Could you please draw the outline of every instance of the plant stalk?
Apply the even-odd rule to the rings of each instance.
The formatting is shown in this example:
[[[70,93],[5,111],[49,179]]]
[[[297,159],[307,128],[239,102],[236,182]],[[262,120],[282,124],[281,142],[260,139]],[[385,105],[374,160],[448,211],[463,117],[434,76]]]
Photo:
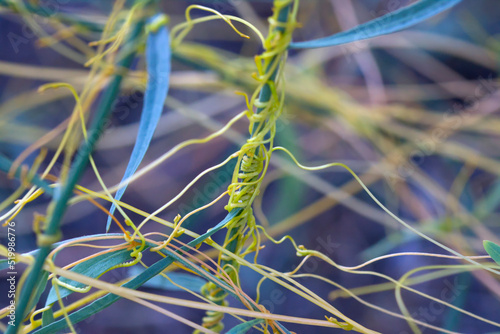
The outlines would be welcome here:
[[[119,73],[115,74],[108,87],[105,91],[96,112],[94,120],[90,127],[89,132],[88,140],[82,143],[77,153],[66,183],[62,185],[59,192],[55,191],[53,203],[54,205],[52,212],[48,220],[47,228],[43,234],[43,238],[38,239],[40,250],[30,271],[20,295],[19,301],[16,308],[16,316],[14,325],[7,328],[6,334],[16,334],[22,321],[25,317],[28,310],[26,310],[34,288],[40,277],[45,260],[51,250],[53,242],[57,241],[60,231],[59,229],[61,221],[67,208],[67,203],[72,194],[74,188],[84,172],[89,161],[88,158],[94,149],[99,138],[105,129],[105,124],[108,117],[112,110],[113,103],[118,95],[124,74],[121,70]],[[135,25],[132,30],[129,40],[125,45],[122,51],[127,53],[120,56],[121,62],[117,65],[122,69],[127,69],[131,66],[135,56],[135,47],[127,47],[127,45],[136,45],[138,39],[143,32],[145,23],[142,17]]]

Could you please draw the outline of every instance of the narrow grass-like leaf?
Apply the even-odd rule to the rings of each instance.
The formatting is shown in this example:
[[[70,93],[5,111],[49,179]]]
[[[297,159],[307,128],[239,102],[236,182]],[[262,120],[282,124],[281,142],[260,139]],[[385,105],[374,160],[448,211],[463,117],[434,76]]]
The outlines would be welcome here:
[[[168,92],[171,67],[171,57],[169,33],[165,24],[150,30],[147,40],[146,47],[146,58],[148,78],[147,84],[144,96],[144,102],[136,142],[134,147],[127,167],[121,182],[125,181],[134,174],[142,161],[149,146],[162,113],[165,100]],[[115,196],[115,200],[120,200],[128,186],[124,184],[117,192]],[[164,15],[160,14],[155,16],[148,21],[149,26],[154,25],[156,21],[164,17]],[[110,229],[111,217],[108,217],[106,231]],[[113,214],[116,208],[113,203],[109,212]]]
[[[8,263],[8,259],[1,259],[0,262],[0,271],[3,270],[8,269],[9,267]]]
[[[49,308],[49,309],[43,312],[42,315],[42,327],[45,326],[47,326],[54,322],[54,316],[52,308]]]
[[[486,240],[484,240],[483,243],[484,248],[486,251],[497,264],[500,265],[500,246],[490,241]]]
[[[421,0],[413,4],[392,12],[383,16],[367,22],[351,29],[327,37],[309,41],[291,43],[289,48],[297,49],[318,48],[339,45],[375,37],[399,31],[421,22],[458,4],[462,0]]]
[[[206,280],[200,277],[191,274],[175,272],[165,273],[172,281],[162,276],[157,276],[153,278],[144,284],[143,287],[159,289],[171,291],[183,291],[183,289],[177,286],[172,283],[173,282],[191,291],[200,292],[203,285],[206,284]],[[128,272],[129,276],[133,277],[137,276],[142,273],[144,269],[137,267],[131,267]]]
[[[75,324],[86,319],[108,307],[121,298],[118,295],[108,294],[70,314],[69,318],[73,324]],[[131,289],[136,289],[140,287],[145,283],[157,275],[175,261],[170,255],[153,264],[143,272],[128,282],[122,285],[123,287]],[[242,209],[238,208],[239,209],[233,209],[221,222],[204,234],[188,243],[189,246],[193,247],[201,243],[221,229],[233,218],[240,213]],[[61,319],[49,325],[38,330],[33,333],[44,334],[53,333],[61,330],[67,327],[67,323],[65,319]],[[181,249],[187,250],[187,246]]]
[[[262,319],[253,319],[255,320],[248,321],[240,324],[234,327],[227,332],[227,334],[244,334],[248,332],[252,327],[261,323],[265,321]]]
[[[32,298],[29,303],[27,309],[30,310],[34,307],[35,307],[39,300],[43,292],[45,291],[48,280],[49,273],[46,271],[44,271],[40,279],[37,283],[33,291],[34,291]]]
[[[118,265],[130,259],[130,249],[121,249],[121,250],[100,255],[78,264],[70,270],[72,271],[92,278],[96,278],[113,266]],[[58,298],[54,287],[52,287],[46,301],[46,306],[52,304],[57,301]],[[85,288],[84,284],[67,279],[61,276],[60,281],[71,285],[77,288]],[[73,291],[59,285],[59,291],[61,298],[63,298],[73,293]]]

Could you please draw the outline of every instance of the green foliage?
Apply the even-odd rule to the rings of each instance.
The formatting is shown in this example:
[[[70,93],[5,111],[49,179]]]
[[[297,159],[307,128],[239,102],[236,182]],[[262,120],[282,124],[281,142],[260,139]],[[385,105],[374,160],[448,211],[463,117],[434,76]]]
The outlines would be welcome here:
[[[490,241],[486,240],[484,240],[483,243],[484,248],[494,261],[499,265],[500,265],[500,246]]]
[[[122,249],[121,250],[110,252],[96,256],[76,265],[71,271],[93,278],[98,278],[111,268],[123,263],[130,259],[130,250]],[[60,286],[58,287],[59,293],[59,297],[54,287],[52,287],[46,301],[45,306],[51,305],[56,302],[58,298],[64,298],[76,291]],[[72,286],[77,289],[81,289],[87,287],[82,283],[73,281],[63,277],[58,280],[67,285]]]
[[[88,305],[70,314],[68,319],[74,324],[80,322],[86,319],[108,307],[121,298],[119,296],[112,294],[107,294]],[[142,286],[151,279],[161,273],[166,268],[174,262],[173,258],[168,256],[156,262],[137,276],[122,286],[131,289],[137,289]],[[195,246],[201,243],[225,226],[228,222],[231,219],[242,210],[236,209],[231,212],[226,218],[209,231],[193,240],[187,245],[191,246]],[[65,319],[61,319],[52,323],[48,326],[42,328],[34,332],[39,334],[52,333],[63,329],[67,327],[67,323]]]

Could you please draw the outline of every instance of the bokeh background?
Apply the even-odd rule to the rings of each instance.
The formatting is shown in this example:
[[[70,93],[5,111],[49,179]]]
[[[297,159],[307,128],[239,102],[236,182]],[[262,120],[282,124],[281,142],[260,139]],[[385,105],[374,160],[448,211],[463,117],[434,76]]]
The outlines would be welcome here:
[[[278,128],[276,143],[289,149],[306,165],[343,162],[355,171],[382,203],[403,220],[441,242],[466,254],[485,254],[481,244],[483,239],[496,240],[500,234],[498,212],[500,197],[499,169],[500,100],[498,70],[499,39],[498,0],[465,1],[454,8],[403,32],[337,47],[290,52],[286,72],[286,109]],[[277,152],[264,182],[265,188],[254,207],[259,222],[277,237],[289,233],[299,244],[321,251],[341,265],[352,266],[381,255],[397,252],[443,252],[439,248],[408,231],[383,211],[363,192],[352,176],[340,167],[312,173],[296,170],[287,157]],[[209,135],[246,107],[244,100],[235,90],[251,93],[255,87],[253,56],[262,51],[256,37],[242,25],[236,25],[253,38],[242,39],[220,20],[196,26],[184,42],[197,43],[216,52],[220,60],[214,64],[205,53],[187,58],[174,54],[171,87],[163,114],[142,167],[182,141]],[[29,29],[24,19],[4,7],[0,10],[0,152],[14,160],[24,149],[69,116],[75,101],[66,91],[50,91],[41,95],[36,92],[41,83],[67,81],[79,89],[86,82],[85,51],[65,42],[59,43],[72,51],[71,57],[43,44],[43,40]],[[176,195],[192,178],[237,150],[248,135],[248,122],[239,121],[225,136],[206,144],[189,146],[127,188],[123,200],[151,213]],[[137,132],[143,96],[144,60],[141,55],[136,62],[112,114],[111,123],[93,156],[107,185],[118,184],[125,170]],[[339,32],[414,2],[409,0],[301,0],[299,15],[301,26],[294,34],[294,40],[308,40]],[[417,284],[415,288],[491,320],[498,320],[500,289],[498,278],[477,270]],[[77,325],[79,333],[190,333],[190,328],[123,299],[101,313]],[[403,295],[406,305],[416,319],[460,333],[492,333],[499,329],[406,291]],[[367,307],[350,298],[345,298],[324,282],[309,278],[300,280],[319,295],[329,297],[334,306],[358,322],[383,333],[410,333],[407,323]],[[270,1],[217,0],[181,1],[161,1],[162,11],[171,17],[171,26],[184,21],[184,12],[190,4],[201,4],[227,14],[243,17],[265,33],[272,6]],[[160,217],[170,220],[210,201],[228,187],[234,163],[206,176]],[[322,319],[325,314],[296,295],[266,281],[262,287],[262,303],[271,312]],[[82,202],[70,208],[61,227],[65,238],[104,232],[106,216],[89,203]],[[78,15],[102,24],[111,10],[112,2],[47,0],[45,5],[55,14]],[[301,271],[323,276],[351,289],[384,282],[374,276],[346,274],[314,258]],[[398,278],[415,267],[437,264],[454,264],[458,261],[417,257],[400,257],[371,264],[368,269]],[[44,196],[24,209],[16,220],[18,252],[36,248],[32,227],[33,213],[44,212],[50,197]],[[293,270],[301,262],[290,243],[275,245],[268,242],[260,254],[260,263],[284,272]],[[225,217],[223,201],[189,219],[186,225],[198,232],[205,231]],[[369,302],[392,311],[399,311],[392,291],[362,295]],[[2,173],[0,177],[0,201],[8,197],[20,184]],[[242,287],[252,298],[259,277],[243,267]],[[288,328],[298,333],[333,333],[342,331],[289,324]],[[75,248],[62,253],[58,259],[64,264],[82,256],[85,250]],[[173,311],[199,323],[204,312],[172,307]],[[49,35],[61,28],[53,21],[33,16]],[[91,189],[100,189],[91,169],[80,182]],[[127,276],[127,270],[118,270],[103,276],[112,282]],[[147,289],[143,290],[191,299],[187,293]],[[159,224],[149,223],[144,231],[170,232]],[[99,39],[98,33],[82,34],[85,42]],[[57,146],[56,139],[48,144],[49,156]],[[226,329],[237,323],[226,315]],[[32,154],[24,162],[30,166],[37,154]],[[0,279],[1,291],[7,290],[7,281]],[[193,10],[193,17],[207,14]],[[436,332],[422,327],[422,333]]]

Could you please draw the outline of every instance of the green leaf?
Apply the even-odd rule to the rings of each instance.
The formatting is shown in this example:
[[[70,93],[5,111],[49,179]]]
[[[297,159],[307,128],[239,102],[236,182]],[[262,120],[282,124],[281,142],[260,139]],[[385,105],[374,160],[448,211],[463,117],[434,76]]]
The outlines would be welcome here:
[[[85,306],[69,315],[69,318],[73,324],[75,324],[86,319],[108,307],[121,298],[118,295],[108,294],[90,304]],[[128,282],[122,285],[124,288],[137,289],[164,270],[167,267],[175,261],[171,256],[167,256],[152,265],[143,272]],[[228,222],[243,210],[239,208],[237,209],[233,209],[221,222],[204,234],[188,243],[189,246],[193,247],[201,243],[208,238],[224,227]],[[67,327],[67,323],[65,319],[61,319],[51,324],[36,331],[33,333],[40,334],[47,334],[59,331]],[[181,247],[182,250],[187,250],[187,247]]]
[[[43,272],[33,291],[34,291],[34,293],[28,304],[27,310],[31,310],[34,306],[35,307],[39,300],[42,294],[45,290],[48,280],[49,273],[47,271],[43,271]]]
[[[49,308],[49,309],[43,312],[42,315],[42,327],[47,326],[54,322],[54,317],[52,308]]]
[[[244,334],[248,332],[254,326],[264,322],[264,319],[253,319],[255,320],[248,321],[240,324],[234,327],[227,332],[227,334]]]
[[[500,246],[496,244],[493,242],[486,240],[484,240],[483,243],[484,248],[486,251],[497,264],[500,265]]]
[[[173,282],[191,291],[200,292],[202,287],[207,281],[201,277],[190,274],[177,272],[170,272],[166,274],[172,281],[162,276],[157,276],[153,278],[144,284],[143,287],[159,289],[171,291],[184,291],[183,289],[177,286],[172,283]],[[145,269],[138,267],[131,267],[128,272],[128,274],[131,278],[137,276],[142,273]]]
[[[166,17],[162,14],[157,14],[147,22],[149,26],[155,26],[148,35],[146,46],[146,58],[148,78],[147,84],[144,96],[144,102],[136,141],[127,167],[121,182],[125,181],[134,174],[142,161],[149,146],[162,113],[164,104],[169,88],[169,80],[171,68],[171,57],[169,33],[165,24],[158,26],[154,24]],[[124,184],[117,192],[115,196],[115,200],[120,200],[128,186]],[[106,231],[109,230],[111,223],[111,216],[108,216]],[[113,203],[109,213],[114,214],[116,207]]]
[[[8,267],[8,259],[1,259],[0,262],[0,271],[3,270],[7,269]]]
[[[290,48],[294,49],[315,48],[325,47],[339,45],[375,37],[399,31],[421,22],[458,4],[462,0],[420,0],[414,4],[400,9],[360,25],[349,30],[332,35],[327,37],[309,41],[292,43],[290,44]]]
[[[130,259],[130,249],[121,249],[121,250],[103,254],[90,259],[77,265],[70,270],[72,271],[92,278],[96,278],[98,277],[112,267],[122,263]],[[55,303],[58,299],[54,286],[52,287],[47,298],[45,306]],[[62,277],[61,276],[60,281],[71,285],[77,288],[85,288],[85,284]],[[62,286],[58,286],[60,297],[63,298],[75,292]]]

